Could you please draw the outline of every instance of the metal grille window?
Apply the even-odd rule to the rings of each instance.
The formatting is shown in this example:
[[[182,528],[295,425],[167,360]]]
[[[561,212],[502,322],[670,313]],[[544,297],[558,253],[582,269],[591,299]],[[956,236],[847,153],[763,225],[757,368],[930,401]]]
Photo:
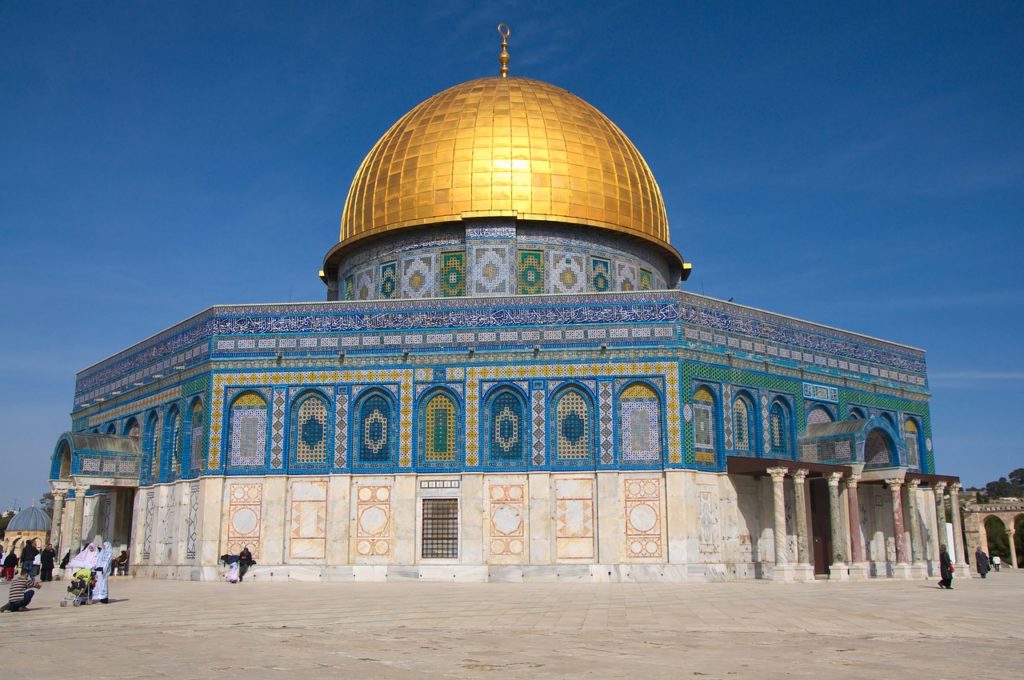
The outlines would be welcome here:
[[[445,499],[423,499],[422,526],[422,539],[421,558],[449,558],[453,559],[458,557],[458,499]]]

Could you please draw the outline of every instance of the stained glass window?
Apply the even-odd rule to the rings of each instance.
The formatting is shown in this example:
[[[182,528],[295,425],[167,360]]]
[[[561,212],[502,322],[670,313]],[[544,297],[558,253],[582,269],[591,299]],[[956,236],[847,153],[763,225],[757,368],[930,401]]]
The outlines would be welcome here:
[[[566,461],[578,461],[590,458],[590,430],[591,424],[590,402],[582,393],[574,389],[567,389],[558,399],[556,407],[556,454],[558,459]]]
[[[380,393],[374,392],[362,399],[357,409],[356,433],[358,441],[358,464],[379,467],[390,463],[393,457],[394,443],[391,434],[391,425],[393,409],[391,400]]]
[[[197,400],[193,404],[191,412],[191,431],[190,454],[190,471],[195,472],[201,469],[201,461],[203,460],[204,436],[204,424],[203,407],[201,402]]]
[[[424,404],[421,424],[423,428],[424,452],[424,460],[428,463],[437,463],[454,462],[456,455],[455,451],[456,441],[455,405],[446,394],[435,394]]]
[[[714,425],[714,418],[715,398],[708,388],[701,387],[694,394],[694,439],[695,447],[699,449],[713,450],[715,438]]]
[[[295,461],[299,463],[322,463],[326,461],[327,434],[327,407],[325,401],[317,395],[307,395],[299,404],[294,422],[293,439],[293,456]]]
[[[734,448],[739,451],[749,451],[751,438],[751,410],[745,397],[737,397],[733,404],[733,419],[734,441]]]
[[[490,400],[487,424],[487,436],[489,457],[492,465],[524,464],[526,448],[525,441],[525,405],[516,392],[505,388]]]
[[[911,467],[919,467],[919,431],[916,422],[912,419],[908,418],[905,422],[905,438],[907,450],[907,464]]]
[[[160,444],[161,443],[160,418],[156,412],[150,414],[147,419],[143,443],[143,448],[147,464],[147,471],[149,478],[156,478],[159,473],[159,453],[161,449]]]
[[[170,458],[168,468],[173,479],[181,475],[182,438],[183,433],[182,424],[182,417],[180,412],[175,406],[170,413],[171,424],[170,437],[167,448],[167,454]]]
[[[242,395],[233,402],[230,415],[229,464],[233,466],[264,466],[266,457],[267,407],[265,399],[257,393],[249,392]]]
[[[788,455],[789,449],[788,414],[786,409],[780,402],[776,401],[771,407],[769,416],[770,446],[772,454]]]
[[[642,383],[634,383],[621,392],[619,406],[620,440],[619,444],[621,460],[626,463],[647,463],[660,461],[661,455],[661,434],[660,430],[661,416],[660,400],[654,390]]]

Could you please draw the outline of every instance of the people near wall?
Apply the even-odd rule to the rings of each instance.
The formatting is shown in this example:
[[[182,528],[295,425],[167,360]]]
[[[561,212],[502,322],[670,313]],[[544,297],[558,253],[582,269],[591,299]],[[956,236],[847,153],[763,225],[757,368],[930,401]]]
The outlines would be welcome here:
[[[129,555],[127,550],[122,550],[119,555],[119,556],[114,559],[113,564],[114,575],[126,576],[128,571]]]
[[[41,563],[40,580],[44,582],[52,581],[56,558],[56,552],[52,544],[48,543],[40,555],[40,565]]]
[[[256,565],[251,552],[246,545],[244,546],[238,557],[239,573],[239,582],[243,581],[245,574],[251,566]]]
[[[8,581],[14,580],[15,575],[15,571],[19,561],[15,546],[12,542],[12,544],[4,558],[3,565],[3,578]]]
[[[976,550],[975,555],[975,564],[977,573],[984,579],[989,571],[990,569],[990,562],[989,557],[979,546]]]
[[[221,556],[220,560],[227,567],[227,571],[225,574],[225,580],[230,583],[237,583],[239,580],[239,557],[235,555],[226,554]]]
[[[71,559],[71,551],[72,550],[68,549],[61,561],[59,567],[62,570],[66,569]]]
[[[30,602],[35,593],[32,589],[37,589],[41,588],[41,583],[32,578],[28,569],[22,568],[17,576],[12,580],[9,588],[8,601],[0,608],[0,612],[5,612],[9,611],[14,612],[27,610]]]
[[[945,544],[940,546],[940,571],[941,579],[938,584],[940,588],[952,589],[952,583],[954,571],[954,567]]]
[[[36,544],[36,539],[32,539],[27,542],[21,554],[21,567],[28,570],[33,580],[38,575],[39,567],[36,562],[36,558],[39,554],[39,550]]]
[[[997,573],[1000,572],[1001,566],[1002,561],[1000,556],[996,555],[991,559],[992,566]]]
[[[94,568],[95,578],[95,585],[92,592],[92,598],[93,602],[99,602],[105,604],[109,603],[108,590],[108,579],[110,575],[113,561],[113,550],[109,540],[102,543],[102,549],[99,551],[96,564]]]

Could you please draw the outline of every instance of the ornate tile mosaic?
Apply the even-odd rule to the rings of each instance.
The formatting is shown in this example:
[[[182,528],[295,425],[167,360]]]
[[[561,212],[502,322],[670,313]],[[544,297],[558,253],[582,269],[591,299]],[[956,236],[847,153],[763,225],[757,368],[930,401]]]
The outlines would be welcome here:
[[[622,392],[619,403],[620,453],[622,463],[647,464],[659,463],[662,457],[661,418],[662,411],[659,397],[650,387],[642,383],[635,383]]]
[[[286,390],[282,389],[275,389],[273,393],[273,411],[271,445],[271,467],[275,469],[279,469],[283,466],[284,423],[286,396]]]
[[[511,246],[505,245],[475,245],[467,248],[470,255],[470,289],[474,295],[501,295],[510,294],[512,277]]]
[[[337,392],[335,404],[335,451],[334,466],[338,468],[346,467],[347,457],[348,429],[348,394],[342,389]]]
[[[611,269],[609,260],[601,258],[591,258],[590,281],[590,289],[596,292],[605,292],[612,289]]]
[[[401,290],[401,298],[417,298],[432,297],[436,295],[437,287],[436,282],[440,274],[436,266],[436,257],[432,255],[423,255],[414,257],[402,259]]]
[[[440,289],[442,297],[457,297],[466,295],[466,263],[465,252],[446,252],[441,254],[441,274]]]
[[[544,256],[543,251],[535,250],[519,250],[518,255],[518,277],[517,282],[519,295],[532,295],[544,293]]]
[[[573,294],[587,292],[587,279],[585,271],[584,256],[581,254],[552,251],[548,253],[549,261],[548,269],[549,273],[549,279],[548,292],[562,294]]]
[[[382,264],[379,271],[379,298],[384,299],[393,299],[398,297],[399,288],[398,281],[398,266],[397,262],[393,261]]]

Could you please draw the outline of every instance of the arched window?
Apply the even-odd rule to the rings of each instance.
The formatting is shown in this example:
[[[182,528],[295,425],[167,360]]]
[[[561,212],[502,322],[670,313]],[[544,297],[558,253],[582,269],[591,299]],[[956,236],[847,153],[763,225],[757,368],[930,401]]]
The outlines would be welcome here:
[[[182,416],[177,406],[172,406],[167,415],[166,422],[168,427],[164,444],[162,471],[162,477],[173,479],[181,475],[181,464],[183,428]]]
[[[661,460],[662,440],[660,428],[661,418],[660,400],[656,392],[646,384],[634,383],[625,388],[620,395],[619,412],[619,422],[620,432],[619,447],[621,463],[655,463]]]
[[[161,446],[161,431],[159,415],[155,412],[151,412],[147,418],[143,439],[143,475],[149,479],[157,478],[159,474],[159,465]]]
[[[356,466],[371,467],[386,467],[394,461],[395,443],[393,417],[394,410],[391,398],[382,392],[374,391],[362,397],[355,410],[357,417],[355,423],[357,459]]]
[[[871,467],[887,467],[893,465],[893,447],[890,438],[882,429],[877,428],[870,431],[865,443],[865,465]]]
[[[488,463],[493,466],[526,465],[526,411],[525,404],[519,393],[512,389],[506,388],[497,391],[488,401],[484,440],[487,442]]]
[[[294,412],[292,427],[292,460],[299,464],[323,464],[327,461],[328,423],[327,416],[328,412],[327,403],[319,394],[309,394],[298,401],[298,407]]]
[[[866,418],[865,412],[859,407],[851,407],[849,414],[849,420],[862,420]]]
[[[779,455],[788,456],[790,452],[789,415],[788,408],[780,401],[775,401],[772,405],[769,414],[769,431],[770,447],[772,455]]]
[[[133,417],[128,420],[125,424],[123,430],[123,435],[137,439],[140,438],[141,434],[139,423],[137,419]]]
[[[562,391],[556,398],[553,408],[555,416],[555,430],[554,434],[555,462],[565,464],[581,464],[593,459],[592,450],[593,438],[591,433],[593,418],[593,408],[591,400],[579,389],[571,387]]]
[[[904,428],[907,451],[907,465],[911,467],[919,467],[920,447],[919,438],[920,436],[919,429],[915,420],[907,417]]]
[[[426,465],[450,465],[456,462],[456,445],[457,441],[456,420],[456,406],[451,397],[441,391],[428,397],[421,403],[419,420],[422,462]]]
[[[247,392],[239,396],[232,404],[230,414],[230,434],[228,460],[229,465],[235,467],[264,467],[266,460],[267,432],[267,402],[259,393]]]
[[[715,397],[707,387],[699,387],[694,394],[694,443],[696,450],[713,451],[715,447]]]
[[[892,414],[887,412],[885,412],[880,415],[892,429],[894,431],[898,431],[896,420]]]
[[[733,403],[733,415],[734,449],[741,452],[750,451],[753,438],[753,409],[750,402],[746,397],[741,395],[736,398]]]
[[[203,466],[205,437],[204,436],[204,415],[203,406],[201,400],[197,399],[192,404],[190,415],[190,434],[189,459],[188,469],[192,473],[198,472]]]
[[[807,426],[813,425],[831,423],[834,419],[828,409],[822,406],[816,406],[807,414]]]
[[[116,425],[115,423],[111,423],[107,425],[106,434],[116,434]]]

